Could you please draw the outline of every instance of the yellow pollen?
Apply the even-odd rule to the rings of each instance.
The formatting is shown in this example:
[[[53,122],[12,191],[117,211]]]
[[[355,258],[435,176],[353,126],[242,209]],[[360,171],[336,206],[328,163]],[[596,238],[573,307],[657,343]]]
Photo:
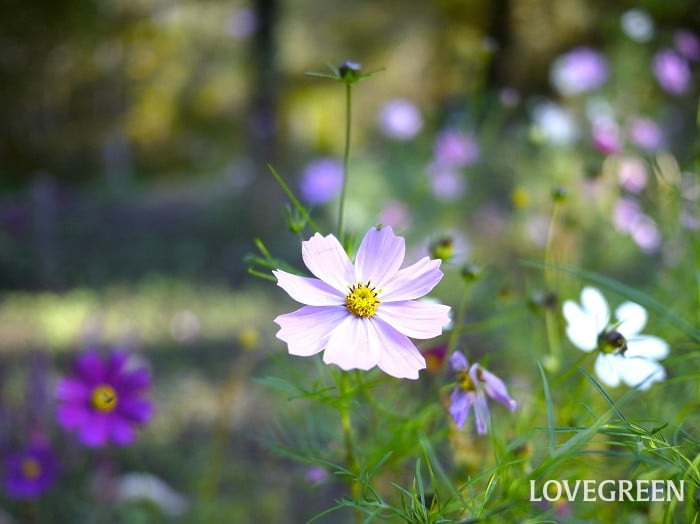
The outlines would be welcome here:
[[[117,405],[117,395],[115,390],[109,385],[103,384],[94,388],[92,396],[92,404],[98,411],[105,412],[109,412],[115,409]]]
[[[379,291],[375,288],[370,286],[369,280],[366,284],[359,283],[349,287],[350,291],[346,296],[345,303],[347,310],[359,317],[368,318],[374,315],[380,302],[377,297]]]
[[[39,477],[41,473],[41,466],[39,462],[35,459],[31,457],[27,457],[22,461],[21,468],[22,475],[27,479],[35,479]]]
[[[459,385],[460,389],[467,391],[476,391],[476,386],[469,373],[468,370],[458,373]]]

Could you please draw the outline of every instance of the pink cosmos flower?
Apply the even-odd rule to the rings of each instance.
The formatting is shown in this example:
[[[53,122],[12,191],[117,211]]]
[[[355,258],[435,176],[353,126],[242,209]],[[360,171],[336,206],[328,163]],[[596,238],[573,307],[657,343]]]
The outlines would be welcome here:
[[[363,238],[353,264],[335,236],[315,234],[311,239],[302,243],[302,255],[305,265],[317,278],[300,277],[278,269],[273,271],[279,285],[294,299],[306,305],[291,313],[280,315],[274,320],[280,327],[276,337],[287,343],[290,355],[309,356],[324,351],[323,362],[334,364],[345,370],[355,369],[368,370],[376,366],[393,377],[417,379],[419,370],[426,367],[425,359],[408,337],[424,340],[439,335],[448,319],[449,306],[415,301],[430,292],[444,275],[439,269],[441,261],[425,257],[412,265],[399,270],[405,255],[405,240],[395,235],[391,227],[370,229]]]
[[[451,394],[449,411],[458,429],[462,429],[465,423],[470,410],[473,406],[475,414],[476,424],[478,434],[486,434],[490,420],[490,413],[487,402],[486,395],[507,407],[512,413],[516,408],[518,403],[509,396],[506,386],[502,380],[476,363],[470,366],[464,354],[459,351],[455,351],[450,358],[450,365],[457,373],[459,382]]]
[[[109,441],[122,446],[130,444],[135,438],[134,426],[142,425],[149,421],[152,415],[151,402],[142,396],[150,387],[150,374],[147,368],[126,369],[127,354],[122,351],[113,351],[105,362],[96,351],[87,351],[76,359],[74,376],[63,378],[57,385],[56,394],[58,405],[57,415],[59,424],[68,431],[76,431],[82,443],[89,447],[101,447]]]

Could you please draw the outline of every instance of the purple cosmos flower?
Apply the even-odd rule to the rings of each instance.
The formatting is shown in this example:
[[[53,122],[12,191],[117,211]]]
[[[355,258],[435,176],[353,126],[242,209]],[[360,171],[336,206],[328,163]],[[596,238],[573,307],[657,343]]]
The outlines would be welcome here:
[[[340,193],[342,187],[343,173],[343,167],[341,162],[334,158],[328,157],[322,157],[309,162],[303,170],[300,185],[302,198],[310,204],[323,204],[329,201],[335,197]]]
[[[423,119],[421,113],[414,103],[406,99],[398,98],[390,101],[383,105],[379,112],[378,118],[380,129],[385,136],[398,140],[406,141],[412,138],[419,132],[423,125]]]
[[[434,151],[435,163],[440,166],[447,168],[461,168],[473,164],[479,159],[480,153],[479,145],[474,137],[459,130],[455,129],[446,129],[439,133],[434,144]]]
[[[441,164],[432,164],[427,169],[431,190],[436,199],[445,202],[453,202],[459,200],[464,194],[467,188],[467,184],[463,174],[454,168],[440,165]]]
[[[686,60],[670,48],[657,52],[653,59],[653,70],[661,87],[670,94],[675,95],[683,94],[688,89],[691,79],[691,74],[690,69]]]
[[[62,379],[58,384],[56,394],[59,405],[57,413],[59,424],[68,431],[76,431],[82,443],[90,447],[100,447],[111,441],[118,445],[129,445],[135,438],[134,427],[148,422],[152,415],[152,405],[143,395],[150,386],[150,374],[147,368],[126,369],[127,354],[118,350],[112,352],[104,362],[96,351],[88,351],[79,356],[75,364],[74,376]]]
[[[476,363],[470,366],[463,353],[456,350],[450,358],[450,365],[457,372],[458,382],[450,397],[451,403],[449,411],[459,430],[463,428],[472,405],[474,408],[477,432],[484,435],[487,431],[490,420],[490,413],[487,402],[486,395],[502,404],[513,412],[518,404],[509,396],[506,386],[502,380]]]
[[[433,289],[444,275],[439,269],[441,261],[425,257],[412,265],[399,270],[405,255],[405,240],[395,235],[390,226],[380,230],[374,227],[366,233],[360,245],[353,265],[337,238],[332,235],[323,236],[318,233],[302,244],[302,255],[305,265],[318,278],[306,278],[278,270],[273,271],[279,284],[293,299],[306,305],[291,313],[278,316],[274,321],[281,327],[276,336],[287,343],[290,355],[309,356],[324,351],[323,362],[334,364],[345,370],[354,369],[368,370],[375,366],[397,378],[418,378],[418,371],[426,367],[425,359],[408,337],[426,339],[439,335],[448,319],[449,306],[415,301]]]
[[[633,8],[622,14],[621,21],[621,25],[624,33],[633,41],[641,43],[648,42],[653,38],[655,30],[654,21],[650,14],[645,10],[637,8]]]
[[[58,463],[51,449],[45,444],[34,443],[19,452],[11,454],[6,458],[5,479],[5,487],[8,494],[12,497],[18,499],[33,499],[38,497],[51,487],[58,475]]]
[[[584,93],[595,89],[604,84],[608,77],[608,62],[602,54],[588,47],[578,47],[558,57],[552,64],[550,71],[550,80],[557,91],[563,95],[574,95]]]
[[[692,32],[686,29],[679,29],[674,34],[674,44],[679,53],[689,60],[694,61],[700,60],[700,38]]]

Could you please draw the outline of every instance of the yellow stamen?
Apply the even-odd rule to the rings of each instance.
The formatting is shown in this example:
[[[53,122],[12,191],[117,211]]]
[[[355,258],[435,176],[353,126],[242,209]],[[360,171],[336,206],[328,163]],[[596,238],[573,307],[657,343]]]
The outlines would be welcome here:
[[[458,379],[458,383],[461,390],[468,391],[476,391],[476,386],[470,375],[468,370],[466,370],[457,374]]]
[[[109,412],[115,409],[117,405],[117,394],[113,387],[107,384],[98,385],[93,391],[92,398],[92,404],[98,411]]]
[[[358,282],[357,284],[349,287],[350,291],[346,296],[345,304],[348,311],[362,318],[368,318],[374,315],[380,302],[377,297],[379,291],[375,288],[370,286],[369,280],[366,285]]]
[[[34,458],[30,457],[26,457],[22,462],[21,467],[21,471],[24,478],[29,479],[35,479],[39,477],[41,473],[41,466],[39,462]]]

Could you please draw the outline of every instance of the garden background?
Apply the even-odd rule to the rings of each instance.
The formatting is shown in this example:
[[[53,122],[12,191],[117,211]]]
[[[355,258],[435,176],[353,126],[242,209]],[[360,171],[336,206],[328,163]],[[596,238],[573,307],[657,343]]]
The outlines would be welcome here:
[[[328,233],[335,227],[345,134],[345,91],[340,83],[304,74],[353,60],[375,75],[354,85],[346,228],[359,237],[375,224],[390,225],[407,240],[408,258],[416,260],[441,245],[449,250],[435,297],[457,310],[463,295],[462,264],[477,265],[479,278],[469,285],[459,342],[507,381],[518,411],[494,408],[494,427],[509,450],[521,449],[536,464],[547,445],[547,409],[538,362],[549,373],[557,425],[584,426],[586,411],[565,395],[573,387],[597,414],[605,412],[606,400],[575,368],[581,354],[566,338],[560,303],[577,299],[584,284],[598,285],[615,305],[634,298],[650,310],[648,330],[669,341],[668,380],[625,403],[626,413],[649,429],[668,424],[669,440],[698,443],[698,242],[697,115],[700,6],[692,0],[604,1],[566,0],[300,1],[4,0],[0,2],[0,405],[0,452],[8,453],[38,434],[51,442],[62,464],[56,484],[29,504],[0,492],[0,522],[305,522],[348,493],[330,469],[294,460],[289,448],[333,451],[338,415],[317,408],[262,377],[291,377],[310,388],[325,377],[320,361],[289,356],[272,319],[297,307],[275,284],[248,272],[265,250],[301,269],[299,240],[313,231],[292,231],[299,218],[267,166],[272,165]],[[85,449],[55,425],[54,388],[80,350],[124,348],[152,371],[154,417],[128,448]],[[457,432],[446,413],[441,440],[432,443],[450,475],[464,478],[481,472],[493,441],[475,434],[471,425]],[[658,522],[667,507],[631,503],[618,510],[567,508],[556,519],[599,518],[604,522]],[[582,453],[562,466],[554,478],[592,478],[597,459],[617,475],[634,474],[634,457],[612,453],[591,459]],[[440,406],[440,373],[427,370],[418,382],[406,381],[398,402],[404,407],[422,399]],[[566,77],[554,64],[569,51],[584,48],[603,58]],[[146,501],[127,492],[124,474],[148,472],[147,485],[169,486]],[[415,463],[397,464],[377,482],[391,492],[391,481],[410,486]],[[661,51],[673,52],[683,64],[665,69],[654,62]],[[667,479],[679,473],[637,457],[641,465]],[[320,522],[352,522],[352,511],[339,511]],[[447,341],[449,333],[421,344],[424,351]],[[615,400],[631,389],[623,386],[606,389]]]

